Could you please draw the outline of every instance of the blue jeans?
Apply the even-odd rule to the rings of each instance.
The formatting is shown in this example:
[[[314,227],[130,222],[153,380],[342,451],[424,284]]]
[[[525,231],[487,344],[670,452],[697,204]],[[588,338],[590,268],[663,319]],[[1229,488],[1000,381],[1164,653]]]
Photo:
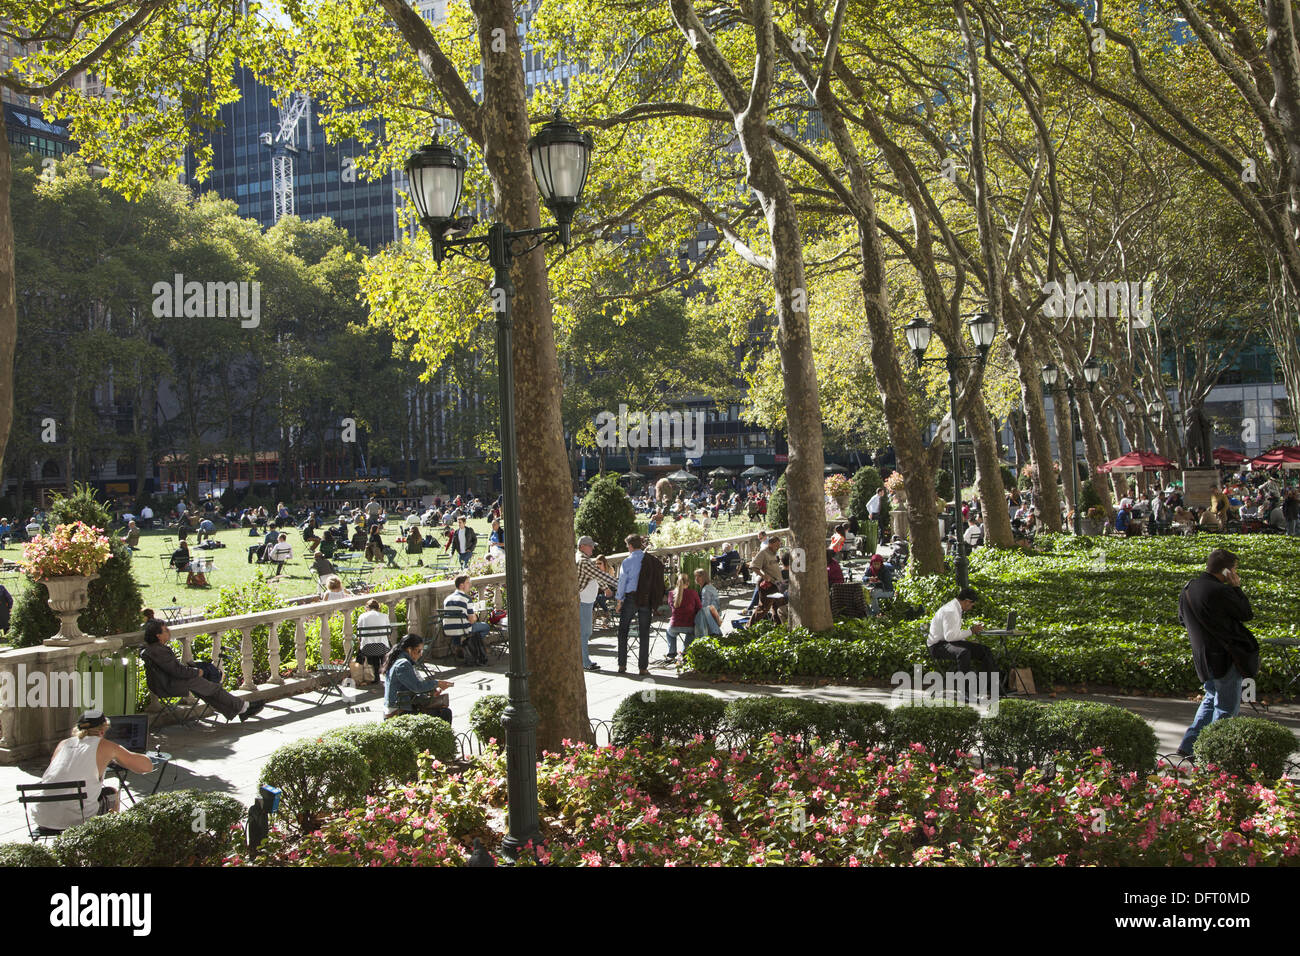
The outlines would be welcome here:
[[[1194,744],[1201,731],[1212,722],[1238,715],[1241,697],[1242,675],[1234,663],[1229,668],[1223,677],[1204,681],[1205,694],[1193,720],[1178,748],[1181,753],[1192,754]]]
[[[469,564],[473,554],[469,552],[458,554],[461,568],[466,568]]]
[[[668,658],[675,658],[677,638],[679,634],[683,636],[683,654],[695,637],[695,627],[691,626],[672,626],[667,629]]]
[[[1292,536],[1300,536],[1300,518],[1287,520],[1287,533]]]
[[[876,615],[880,613],[880,598],[887,598],[891,599],[895,597],[895,593],[892,589],[876,588],[872,588],[870,593],[871,595],[871,602],[870,609],[872,614]]]
[[[580,633],[582,662],[584,668],[590,668],[592,663],[589,654],[589,641],[593,628],[593,615],[594,603],[580,603]]]

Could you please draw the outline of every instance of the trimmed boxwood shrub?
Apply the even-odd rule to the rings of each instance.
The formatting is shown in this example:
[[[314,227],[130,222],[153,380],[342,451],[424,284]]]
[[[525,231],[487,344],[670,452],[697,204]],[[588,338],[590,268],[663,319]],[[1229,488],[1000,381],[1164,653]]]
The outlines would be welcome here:
[[[371,791],[378,792],[387,785],[405,783],[415,779],[418,771],[415,746],[409,735],[388,726],[389,722],[379,723],[362,723],[340,727],[325,734],[325,740],[340,740],[357,747],[365,758],[370,776]]]
[[[328,811],[359,805],[369,790],[370,774],[364,754],[355,746],[342,740],[321,738],[317,740],[302,740],[284,746],[273,752],[261,772],[258,784],[276,787],[282,791],[281,808],[284,819],[303,832],[314,830]]]
[[[889,708],[878,702],[822,702],[816,712],[813,730],[815,735],[823,739],[835,739],[847,742],[855,742],[864,747],[884,746],[889,740],[887,726]]]
[[[1287,759],[1297,748],[1297,739],[1290,729],[1272,721],[1249,717],[1232,717],[1213,722],[1201,732],[1194,745],[1194,755],[1198,764],[1204,766],[1212,765],[1225,772],[1245,778],[1273,781],[1283,777]]]
[[[905,751],[915,742],[925,746],[932,760],[941,763],[957,763],[957,752],[970,752],[975,744],[980,717],[976,709],[965,706],[905,705],[890,711],[886,723],[889,735],[889,745],[896,753]]]
[[[505,746],[505,731],[502,721],[502,716],[509,703],[508,696],[499,694],[489,694],[479,698],[472,707],[469,717],[469,722],[473,732],[480,742],[486,745],[490,740],[495,739],[499,745]]]
[[[768,528],[778,529],[788,527],[788,498],[785,474],[781,474],[769,499],[766,515],[766,524]]]
[[[836,740],[858,743],[865,747],[883,745],[889,740],[885,727],[889,708],[874,702],[855,703],[818,701],[800,698],[746,697],[730,701],[725,710],[727,729],[745,735],[752,743],[768,734],[777,734],[784,737],[798,735],[806,740],[816,738],[826,741]]]
[[[444,763],[454,760],[458,754],[458,750],[455,735],[450,724],[443,719],[427,714],[402,714],[385,721],[384,726],[394,732],[407,738],[413,746],[417,754],[428,752],[436,759]]]
[[[147,865],[156,857],[155,840],[143,820],[128,813],[111,813],[89,818],[86,822],[64,831],[54,842],[53,851],[61,866],[126,867]]]
[[[56,867],[60,864],[50,849],[41,844],[21,843],[0,844],[0,868],[9,867]]]
[[[951,505],[954,491],[953,486],[953,479],[952,475],[949,471],[940,469],[936,474],[935,484],[936,494],[943,501]]]
[[[618,475],[607,474],[594,479],[575,516],[574,529],[576,536],[589,535],[594,539],[598,553],[612,554],[625,551],[624,541],[627,535],[637,533],[637,525],[634,507],[630,499],[618,482]]]
[[[647,737],[657,744],[663,742],[688,742],[698,735],[708,738],[716,736],[725,726],[726,702],[711,695],[678,691],[651,690],[630,695],[620,703],[614,714],[611,737],[614,744],[624,746],[641,737]]]
[[[999,701],[997,714],[984,717],[979,726],[979,735],[985,758],[994,764],[1015,767],[1020,773],[1032,766],[1042,766],[1050,758],[1052,750],[1039,735],[1044,712],[1049,705],[1045,702],[1014,698]]]
[[[1061,700],[1048,705],[1039,729],[1044,744],[1056,752],[1067,752],[1080,756],[1086,751],[1100,747],[1105,755],[1123,770],[1145,773],[1155,768],[1158,740],[1154,731],[1141,717],[1121,707],[1093,702]]]
[[[879,470],[872,466],[862,466],[853,476],[849,507],[849,513],[861,522],[866,522],[869,518],[867,506],[877,489],[884,485]]]
[[[145,865],[153,866],[218,865],[234,848],[233,827],[245,819],[247,810],[238,800],[226,794],[187,790],[148,795],[124,812],[140,829],[153,837],[154,853]],[[196,832],[195,825],[201,823],[203,827]]]

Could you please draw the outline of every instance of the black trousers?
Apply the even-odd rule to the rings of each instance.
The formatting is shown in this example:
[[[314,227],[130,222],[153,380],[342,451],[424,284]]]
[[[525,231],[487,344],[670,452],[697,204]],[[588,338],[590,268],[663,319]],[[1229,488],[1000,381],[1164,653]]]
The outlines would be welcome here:
[[[976,671],[992,674],[996,672],[991,652],[987,646],[971,641],[942,641],[929,646],[930,655],[937,660],[955,660],[961,673],[970,672],[972,660],[977,664]]]
[[[638,652],[639,670],[648,670],[649,660],[651,607],[637,607],[635,603],[635,592],[631,592],[624,596],[620,617],[618,636],[618,654],[619,670],[625,669],[628,655],[628,638],[633,615],[637,619],[640,637]]]

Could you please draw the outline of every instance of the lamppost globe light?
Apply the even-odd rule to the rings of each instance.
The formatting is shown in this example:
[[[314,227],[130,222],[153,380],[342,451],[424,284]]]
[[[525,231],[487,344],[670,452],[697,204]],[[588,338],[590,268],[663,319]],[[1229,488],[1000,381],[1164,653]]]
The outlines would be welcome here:
[[[918,316],[905,326],[905,333],[906,339],[916,361],[919,365],[927,350],[932,333],[932,328],[927,322]]]
[[[1056,364],[1049,364],[1043,367],[1041,374],[1043,384],[1050,389],[1056,386],[1059,374]]]
[[[988,312],[981,311],[974,314],[967,323],[969,332],[974,343],[982,356],[986,354],[993,342],[996,329],[996,323],[994,317]]]
[[[551,211],[560,227],[562,245],[568,246],[569,230],[573,215],[581,201],[589,170],[593,141],[590,134],[582,133],[576,125],[564,118],[557,108],[553,117],[530,140],[528,145],[533,171],[541,197]]]
[[[1147,406],[1147,411],[1149,415],[1154,417],[1160,415],[1162,408],[1161,404],[1156,401],[1152,401]]]
[[[1089,357],[1083,365],[1083,377],[1090,388],[1100,380],[1102,372],[1102,366],[1098,363],[1094,357]]]
[[[405,169],[410,185],[410,193],[423,225],[438,239],[445,225],[455,217],[460,201],[467,162],[465,157],[448,146],[439,142],[436,134],[432,142],[424,146],[408,159]]]

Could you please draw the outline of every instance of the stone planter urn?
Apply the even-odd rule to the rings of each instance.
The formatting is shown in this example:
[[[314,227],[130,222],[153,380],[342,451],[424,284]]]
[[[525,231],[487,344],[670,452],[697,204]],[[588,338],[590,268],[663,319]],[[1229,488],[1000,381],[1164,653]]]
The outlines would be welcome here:
[[[72,575],[52,577],[43,582],[49,593],[48,604],[61,621],[60,632],[43,643],[52,646],[73,646],[93,642],[94,638],[82,632],[76,621],[88,603],[88,584],[98,578],[98,573],[86,576]]]
[[[837,508],[840,516],[848,516],[848,509],[851,493],[851,491],[833,497],[833,501]]]

